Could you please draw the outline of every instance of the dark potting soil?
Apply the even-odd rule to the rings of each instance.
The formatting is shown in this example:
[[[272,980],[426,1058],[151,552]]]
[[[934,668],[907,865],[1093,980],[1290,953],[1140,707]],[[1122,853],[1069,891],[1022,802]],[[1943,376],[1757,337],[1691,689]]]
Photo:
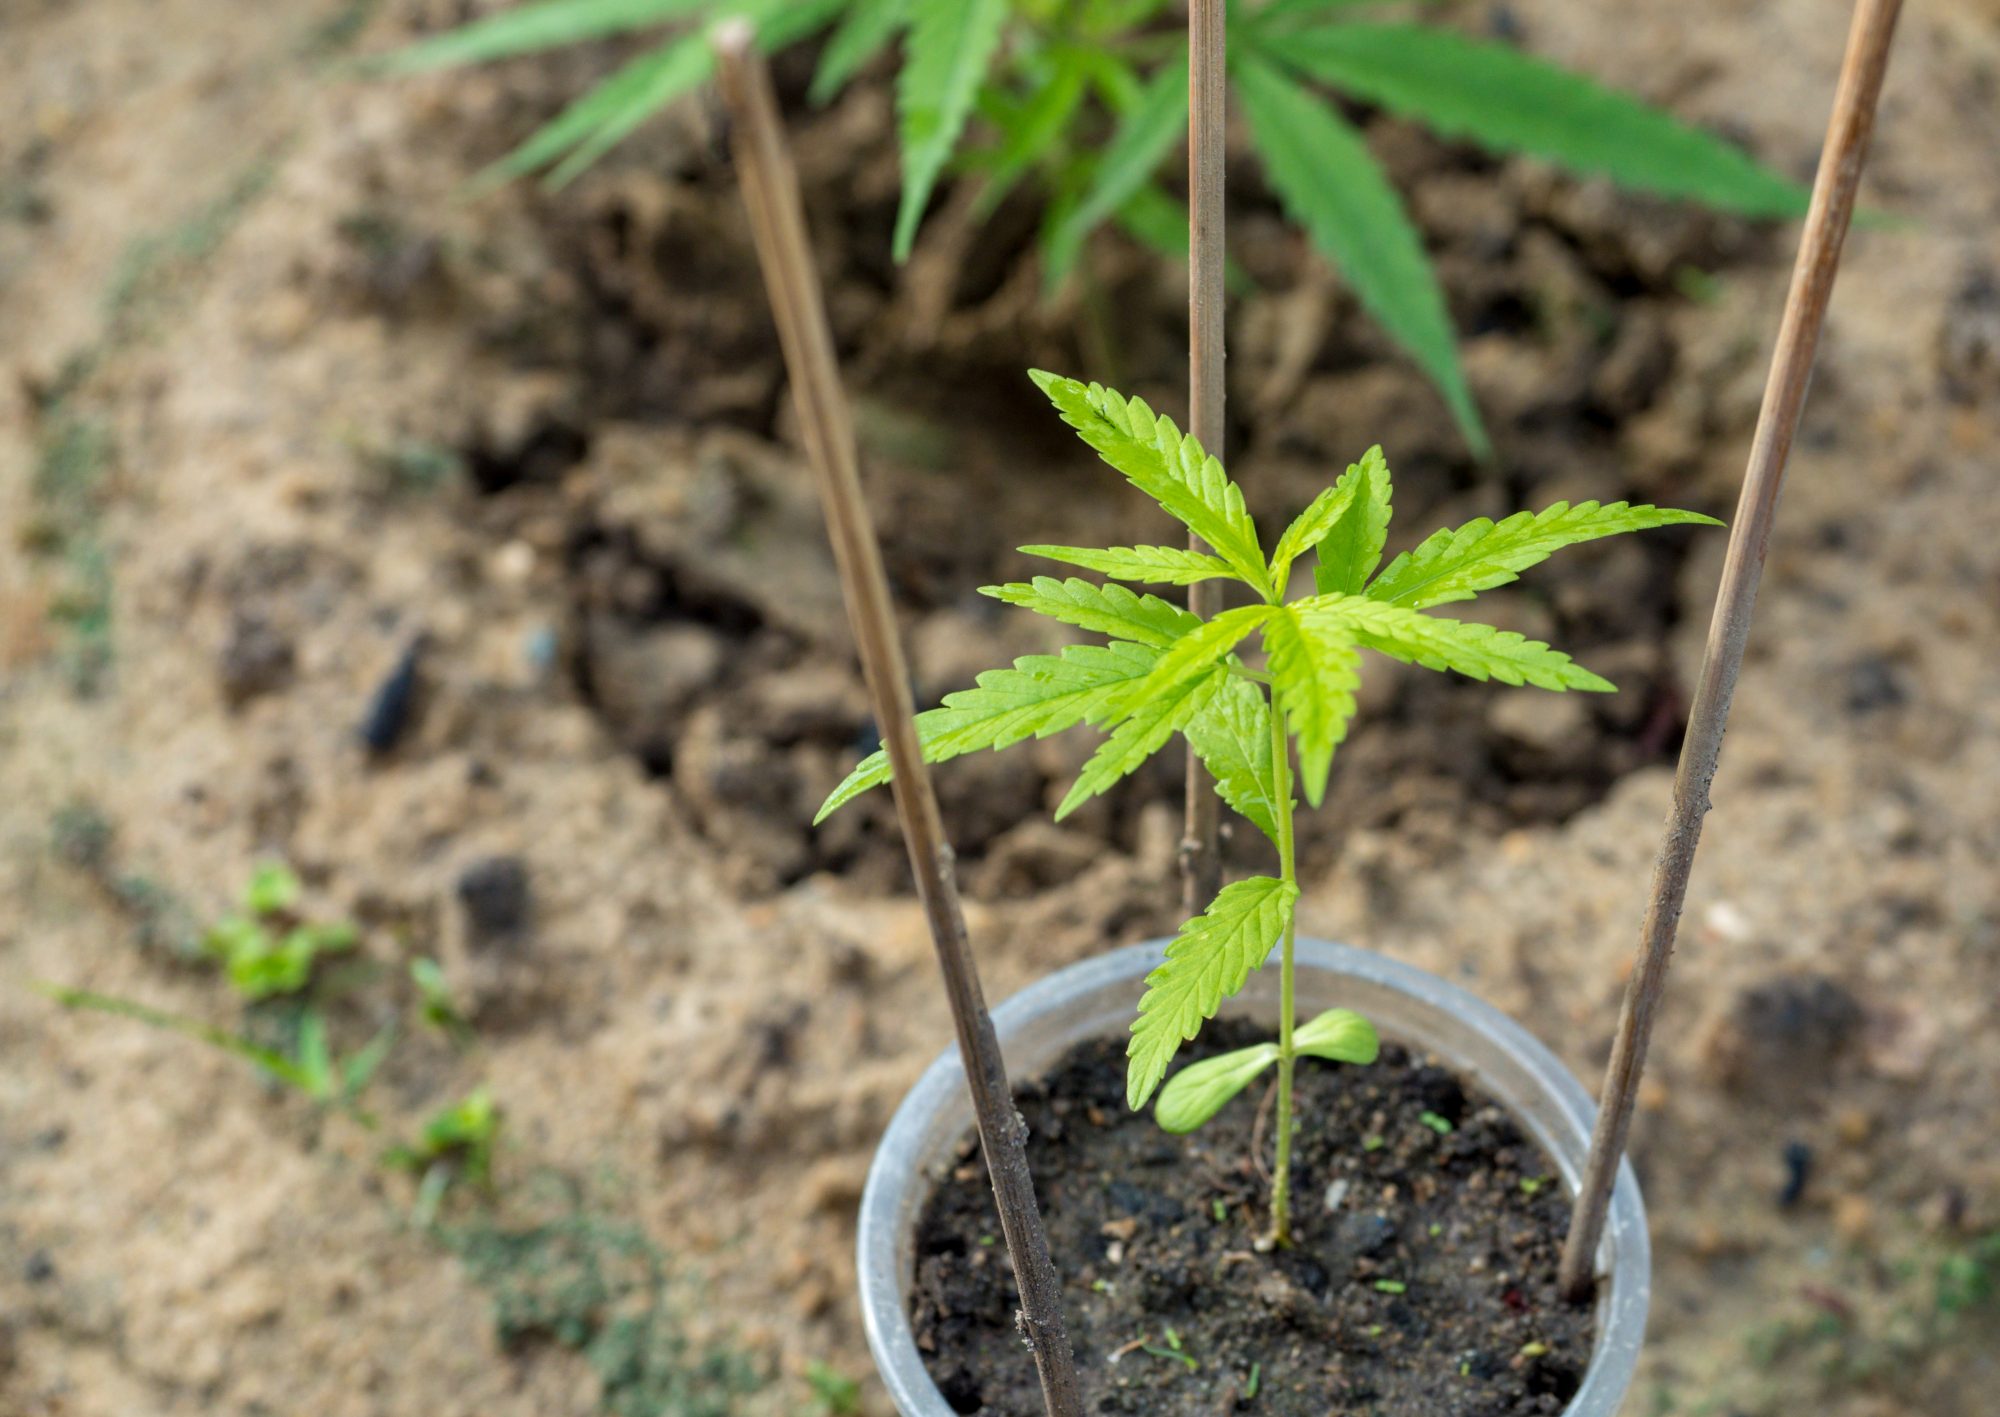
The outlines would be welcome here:
[[[1580,1383],[1594,1339],[1593,1311],[1561,1302],[1553,1281],[1571,1206],[1551,1162],[1508,1114],[1445,1068],[1392,1043],[1369,1068],[1302,1059],[1298,1068],[1292,1250],[1260,1255],[1254,1245],[1267,1223],[1268,1186],[1250,1155],[1270,1155],[1265,1086],[1254,1086],[1193,1135],[1175,1138],[1124,1106],[1124,1038],[1086,1041],[1018,1098],[1031,1133],[1029,1153],[1058,1265],[1088,1413],[1180,1417],[1259,1412],[1281,1417],[1508,1417],[1561,1413]],[[956,1412],[1025,1417],[1042,1412],[1033,1368],[1013,1327],[1017,1300],[986,1175],[970,1136],[920,1218],[911,1319],[930,1374]],[[1245,1022],[1212,1023],[1184,1055],[1186,1062],[1269,1036]]]

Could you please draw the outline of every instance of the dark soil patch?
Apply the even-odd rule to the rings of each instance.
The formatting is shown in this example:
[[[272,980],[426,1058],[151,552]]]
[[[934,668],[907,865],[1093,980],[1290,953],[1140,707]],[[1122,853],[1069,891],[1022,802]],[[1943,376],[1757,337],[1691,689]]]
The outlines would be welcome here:
[[[1175,1139],[1124,1106],[1123,1039],[1083,1043],[1020,1097],[1038,1187],[1058,1265],[1089,1412],[1204,1417],[1223,1412],[1478,1417],[1560,1413],[1581,1382],[1595,1334],[1592,1313],[1562,1303],[1553,1284],[1570,1205],[1546,1157],[1505,1112],[1440,1066],[1391,1043],[1367,1069],[1303,1059],[1297,1079],[1304,1128],[1295,1147],[1295,1249],[1256,1255],[1269,1189],[1250,1157],[1269,1129],[1252,1098],[1240,1098],[1193,1136]],[[971,1138],[925,1210],[919,1227],[912,1325],[932,1376],[957,1412],[1026,1417],[1042,1409],[1012,1321],[1017,1303],[984,1171]],[[1189,1051],[1189,1061],[1266,1037],[1245,1022],[1213,1024]]]
[[[908,888],[901,850],[886,810],[851,808],[855,825],[813,831],[810,810],[875,738],[843,634],[820,635],[785,613],[797,583],[750,573],[719,586],[705,564],[718,545],[758,549],[772,567],[825,556],[803,466],[779,460],[803,502],[772,494],[773,476],[724,471],[699,503],[616,510],[617,487],[672,456],[622,460],[603,451],[606,430],[739,430],[745,442],[791,443],[780,365],[728,167],[696,118],[662,128],[544,212],[553,277],[538,291],[532,330],[492,320],[494,347],[542,382],[533,413],[469,433],[459,451],[482,489],[509,501],[500,534],[559,518],[572,551],[572,672],[610,731],[677,792],[753,893],[831,869],[885,891]],[[1246,163],[1231,187],[1232,247],[1256,286],[1231,306],[1230,465],[1273,532],[1370,442],[1382,441],[1398,480],[1391,554],[1442,525],[1565,499],[1648,500],[1726,511],[1684,481],[1695,452],[1729,417],[1684,362],[1669,314],[1698,298],[1710,271],[1763,256],[1767,242],[1749,227],[1490,159],[1379,116],[1367,120],[1371,139],[1427,233],[1499,455],[1488,467],[1471,460],[1435,394],[1284,221]],[[1083,289],[1067,302],[1041,303],[1032,224],[1009,202],[982,228],[944,201],[910,267],[896,272],[882,258],[898,186],[889,105],[865,85],[826,112],[790,101],[809,213],[865,446],[871,496],[910,641],[920,706],[970,682],[973,672],[1057,643],[975,593],[980,585],[1056,569],[1013,551],[1031,540],[1111,544],[1170,539],[1174,529],[1070,437],[1023,377],[1032,364],[1091,375],[1179,412],[1185,377],[1184,276],[1112,237],[1095,248]],[[1506,692],[1378,665],[1326,811],[1301,824],[1307,850],[1331,850],[1354,829],[1391,828],[1419,852],[1448,853],[1467,835],[1567,820],[1636,768],[1673,760],[1686,704],[1663,648],[1681,614],[1675,579],[1696,537],[1677,531],[1577,549],[1480,608],[1507,627],[1553,641],[1621,685],[1613,699],[1500,707]],[[963,760],[942,775],[952,839],[970,869],[1009,849],[1009,831],[1061,795],[1089,743],[1013,752],[998,771]],[[1069,824],[1080,840],[1132,851],[1141,808],[1178,790],[1180,754],[1171,752]],[[801,673],[829,692],[809,724],[768,706]],[[1062,883],[1002,859],[967,883]],[[669,524],[728,504],[711,534]]]

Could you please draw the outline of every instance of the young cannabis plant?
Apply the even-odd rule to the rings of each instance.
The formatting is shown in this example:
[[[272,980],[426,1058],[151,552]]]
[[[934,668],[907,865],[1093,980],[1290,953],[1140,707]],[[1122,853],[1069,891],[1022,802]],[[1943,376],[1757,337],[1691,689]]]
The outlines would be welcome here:
[[[1109,639],[1015,660],[915,720],[929,762],[1087,725],[1108,735],[1056,811],[1058,820],[1130,773],[1180,733],[1205,763],[1223,800],[1275,845],[1280,871],[1227,884],[1201,916],[1186,922],[1147,982],[1128,1048],[1128,1104],[1137,1111],[1159,1090],[1155,1116],[1171,1132],[1194,1130],[1273,1064],[1277,1070],[1277,1150],[1272,1201],[1273,1240],[1288,1242],[1293,1071],[1299,1055],[1366,1064],[1378,1052],[1374,1027],[1353,1012],[1336,1009],[1294,1026],[1295,791],[1318,807],[1353,714],[1364,650],[1482,680],[1554,690],[1611,691],[1613,685],[1544,644],[1488,625],[1425,613],[1504,584],[1566,545],[1636,530],[1683,523],[1719,524],[1697,513],[1623,504],[1566,503],[1440,531],[1381,567],[1391,513],[1391,472],[1374,447],[1295,518],[1267,554],[1238,489],[1219,462],[1140,400],[1038,371],[1030,376],[1099,457],[1212,548],[1027,546],[1022,551],[1126,581],[1178,585],[1220,578],[1246,586],[1254,602],[1201,619],[1168,601],[1114,584],[1047,577],[983,589],[983,593]],[[1278,1039],[1192,1065],[1159,1088],[1175,1053],[1276,948],[1281,962]],[[860,763],[823,804],[819,819],[891,776],[880,751]],[[1312,557],[1314,592],[1287,600],[1294,563]],[[1262,643],[1261,667],[1246,656],[1253,635]]]
[[[893,239],[896,259],[905,259],[938,183],[955,159],[983,182],[978,209],[988,213],[1020,182],[1033,178],[1048,197],[1041,241],[1049,285],[1065,281],[1091,233],[1109,221],[1173,257],[1187,254],[1187,213],[1157,180],[1188,125],[1188,62],[1183,23],[1165,0],[531,0],[389,56],[388,67],[407,72],[494,60],[623,33],[679,26],[564,110],[485,174],[497,182],[549,168],[551,185],[565,184],[669,103],[706,82],[713,66],[702,23],[739,15],[753,21],[766,51],[826,36],[810,92],[820,102],[839,92],[867,62],[901,40],[903,60],[897,91],[904,183]],[[1499,154],[1529,153],[1636,188],[1758,218],[1803,213],[1808,193],[1728,144],[1633,99],[1508,47],[1425,26],[1350,19],[1355,0],[1267,0],[1230,5],[1229,48],[1233,88],[1272,189],[1373,315],[1434,381],[1475,452],[1486,446],[1435,273],[1402,201],[1332,94],[1366,102]],[[977,117],[978,142],[961,142]]]

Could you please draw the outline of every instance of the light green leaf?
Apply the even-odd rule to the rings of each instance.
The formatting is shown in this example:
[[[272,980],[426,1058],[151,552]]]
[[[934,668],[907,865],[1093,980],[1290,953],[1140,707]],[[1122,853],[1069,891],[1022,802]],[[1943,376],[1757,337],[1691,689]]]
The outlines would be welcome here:
[[[1027,656],[1016,660],[1011,669],[988,670],[978,676],[977,687],[948,694],[941,707],[918,714],[914,720],[925,759],[935,764],[975,750],[1004,748],[1030,737],[1042,738],[1082,723],[1099,721],[1131,685],[1147,676],[1162,652],[1149,646],[1119,642],[1107,646],[1083,645],[1066,647],[1059,656]],[[829,796],[815,817],[815,826],[849,800],[891,779],[891,767],[886,752],[879,750],[866,757]]]
[[[409,73],[491,61],[644,28],[694,14],[711,0],[543,0],[503,11],[420,42],[382,58],[380,66],[390,71]]]
[[[543,167],[568,153],[598,130],[664,86],[680,85],[682,92],[697,85],[706,74],[698,62],[707,47],[684,35],[632,60],[561,111],[514,150],[480,172],[472,181],[474,191],[490,190]]]
[[[1377,1030],[1370,1020],[1351,1010],[1335,1008],[1322,1013],[1297,1029],[1294,1034],[1294,1048],[1299,1053],[1334,1061],[1362,1065],[1373,1064],[1379,1055],[1380,1045]]]
[[[1077,780],[1053,816],[1060,822],[1093,796],[1101,794],[1140,766],[1199,715],[1230,675],[1226,665],[1216,664],[1203,674],[1183,681],[1137,705],[1085,765]],[[1121,713],[1130,697],[1119,704]]]
[[[1073,268],[1087,234],[1145,188],[1170,150],[1184,137],[1188,121],[1188,61],[1184,48],[1149,79],[1136,102],[1121,118],[1115,133],[1099,159],[1090,187],[1076,206],[1050,232],[1044,246],[1045,280],[1051,290],[1062,283]]]
[[[273,1049],[256,1044],[231,1032],[122,998],[58,986],[36,985],[37,989],[66,1009],[92,1011],[131,1019],[206,1043],[251,1063],[281,1082],[305,1091],[305,1077],[297,1063]]]
[[[1213,1116],[1280,1056],[1275,1044],[1263,1043],[1213,1057],[1184,1067],[1162,1086],[1155,1107],[1155,1119],[1164,1132],[1179,1135],[1194,1131]]]
[[[244,907],[253,915],[261,916],[287,913],[295,907],[300,897],[301,887],[298,877],[289,867],[280,862],[260,863],[254,870],[244,896]]]
[[[1337,521],[1319,543],[1314,579],[1319,592],[1360,593],[1380,562],[1391,517],[1391,476],[1380,445],[1370,448],[1358,464],[1350,465],[1337,485],[1354,484],[1354,494]]]
[[[1350,633],[1356,642],[1398,659],[1432,669],[1450,669],[1480,681],[1491,678],[1513,686],[1528,684],[1551,690],[1615,691],[1612,684],[1544,644],[1488,625],[1434,616],[1367,598],[1336,593],[1302,600],[1290,607],[1301,624],[1330,633]]]
[[[1156,665],[1146,679],[1135,685],[1119,704],[1120,712],[1130,712],[1149,700],[1177,691],[1183,684],[1208,672],[1279,609],[1268,605],[1252,605],[1222,612],[1178,639]]]
[[[1363,304],[1415,359],[1438,387],[1472,450],[1483,457],[1490,447],[1458,359],[1453,332],[1438,280],[1401,200],[1353,127],[1329,106],[1254,53],[1237,53],[1231,67],[1255,146],[1287,211],[1304,227],[1316,247],[1342,272]]]
[[[297,1058],[306,1093],[318,1100],[330,1100],[333,1095],[333,1078],[331,1057],[324,1018],[317,1010],[307,1009],[298,1020]]]
[[[1316,807],[1322,803],[1335,750],[1344,739],[1356,710],[1354,692],[1359,682],[1359,656],[1354,635],[1337,622],[1307,618],[1299,608],[1314,602],[1302,601],[1281,609],[1264,627],[1264,638],[1277,706],[1285,714],[1289,731],[1298,741],[1300,784],[1309,803]]]
[[[1288,35],[1270,51],[1303,74],[1430,126],[1444,136],[1468,140],[1493,151],[1534,153],[1583,172],[1604,173],[1625,186],[1695,200],[1744,215],[1782,217],[1803,214],[1810,198],[1808,190],[1761,165],[1739,148],[1615,90],[1501,44],[1481,42],[1447,30],[1412,25],[1342,23]]]
[[[1677,524],[1719,526],[1723,523],[1698,513],[1618,502],[1602,505],[1587,501],[1572,505],[1559,501],[1538,514],[1522,511],[1496,523],[1479,517],[1455,529],[1439,530],[1412,551],[1400,554],[1365,591],[1369,598],[1414,609],[1470,599],[1480,592],[1516,580],[1519,574],[1565,546],[1617,534]]]
[[[961,135],[988,68],[999,47],[1009,8],[1008,0],[912,0],[913,14],[905,42],[906,56],[897,88],[904,180],[893,243],[894,260],[905,261],[937,181]]]
[[[1183,548],[1151,545],[1103,549],[1048,545],[1031,545],[1018,548],[1022,553],[1078,566],[1121,580],[1182,586],[1217,578],[1240,579],[1235,571],[1217,557]]]
[[[1263,962],[1290,922],[1298,894],[1297,887],[1275,878],[1259,876],[1226,885],[1201,916],[1184,923],[1161,964],[1148,975],[1128,1047],[1128,1106],[1139,1111],[1158,1085],[1181,1042],[1195,1037],[1204,1021],[1213,1016],[1223,1000],[1240,990],[1250,970]]]
[[[1206,454],[1196,439],[1183,435],[1170,418],[1158,417],[1142,399],[1127,400],[1114,391],[1034,369],[1029,377],[1048,395],[1063,417],[1104,460],[1209,544],[1248,584],[1261,589],[1266,583],[1266,567],[1256,533],[1241,492],[1216,459]]]
[[[1344,478],[1321,493],[1285,530],[1271,556],[1271,584],[1281,597],[1289,579],[1290,570],[1295,559],[1317,544],[1347,511],[1356,492],[1355,481]]]
[[[1280,805],[1275,783],[1270,707],[1264,693],[1252,682],[1232,674],[1184,730],[1189,743],[1213,778],[1217,792],[1229,806],[1275,842],[1278,836]]]
[[[809,89],[809,101],[818,106],[831,100],[863,66],[889,45],[907,20],[908,0],[851,0],[845,15],[825,45]]]
[[[1200,626],[1200,619],[1182,608],[1153,595],[1136,593],[1118,585],[1100,585],[1075,577],[1062,580],[1039,575],[1030,582],[981,587],[979,593],[1086,630],[1163,649]]]

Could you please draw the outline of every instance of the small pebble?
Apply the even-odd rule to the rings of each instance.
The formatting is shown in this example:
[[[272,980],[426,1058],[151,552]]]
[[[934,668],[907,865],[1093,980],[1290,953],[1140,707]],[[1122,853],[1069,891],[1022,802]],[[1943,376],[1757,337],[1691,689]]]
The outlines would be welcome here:
[[[1813,1161],[1812,1147],[1801,1141],[1793,1140],[1786,1144],[1783,1155],[1786,1177],[1777,1200],[1779,1208],[1789,1210],[1796,1206],[1802,1198],[1809,1182]]]

